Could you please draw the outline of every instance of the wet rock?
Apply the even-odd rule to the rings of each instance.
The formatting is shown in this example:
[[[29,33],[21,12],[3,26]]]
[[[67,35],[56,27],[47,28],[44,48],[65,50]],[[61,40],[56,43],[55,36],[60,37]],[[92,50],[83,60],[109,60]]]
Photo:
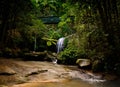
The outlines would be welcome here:
[[[0,85],[0,87],[9,87],[5,85],[4,85]]]
[[[57,59],[57,54],[53,52],[47,52],[46,50],[46,56],[45,60],[48,61],[53,61]]]
[[[12,69],[9,67],[4,65],[0,65],[0,75],[13,75],[17,73]]]
[[[6,75],[8,76],[4,75],[0,75],[0,84],[4,85],[5,83],[5,85],[12,84],[23,83],[27,81],[27,79],[26,78],[15,74],[16,75]]]
[[[44,52],[32,52],[23,54],[25,55],[24,61],[25,60],[34,60],[39,61],[37,60],[43,61],[46,55],[46,51]]]
[[[42,73],[44,73],[48,71],[49,70],[35,70],[37,71],[32,71],[24,76],[26,77],[37,74]]]
[[[81,67],[85,67],[90,65],[91,63],[92,62],[88,59],[77,59],[76,63]]]

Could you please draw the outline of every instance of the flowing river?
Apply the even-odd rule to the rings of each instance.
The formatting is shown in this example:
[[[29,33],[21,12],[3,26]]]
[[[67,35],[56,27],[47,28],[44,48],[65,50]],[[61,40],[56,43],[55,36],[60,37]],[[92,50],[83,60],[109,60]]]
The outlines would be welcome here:
[[[35,87],[120,87],[120,79],[118,80],[112,80],[108,81],[102,80],[97,79],[99,80],[93,78],[93,76],[91,80],[91,77],[90,79],[88,75],[78,74],[75,74],[76,72],[71,72],[73,73],[76,75],[72,76],[75,77],[75,78],[70,79],[70,80],[62,82],[54,82],[42,83],[39,85]],[[63,49],[64,45],[64,43],[63,45],[64,41],[65,37],[64,39],[63,37],[59,39],[57,43],[57,50],[58,48],[57,53],[58,53]],[[83,77],[79,77],[80,76],[83,75]],[[87,78],[85,77],[84,79],[84,76],[87,76]],[[77,77],[79,78],[76,78],[76,76]]]
[[[0,87],[120,87],[120,79],[112,80],[108,80],[108,81],[101,78],[100,78],[101,76],[97,74],[97,75],[92,73],[88,71],[89,72],[80,69],[76,66],[70,66],[55,64],[51,62],[47,62],[31,61],[14,60],[12,59],[0,59]]]
[[[51,83],[53,82],[47,83],[34,83],[30,84],[32,83],[28,84],[30,83],[24,85],[16,86],[11,86],[14,87],[120,87],[120,80],[111,81],[101,82],[97,82],[91,83],[78,79],[74,79],[72,80],[71,80],[67,82],[55,82]]]
[[[120,80],[116,81],[110,81],[99,83],[91,83],[80,80],[76,79],[77,80],[72,80],[68,82],[60,83],[51,83],[43,84],[40,86],[38,87],[120,87]]]

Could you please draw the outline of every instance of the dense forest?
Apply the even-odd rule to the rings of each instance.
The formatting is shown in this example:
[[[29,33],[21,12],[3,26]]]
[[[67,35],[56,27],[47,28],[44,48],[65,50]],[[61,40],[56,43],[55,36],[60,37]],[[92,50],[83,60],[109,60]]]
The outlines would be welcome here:
[[[120,19],[120,1],[118,0],[18,0],[1,0],[0,3],[0,56],[8,57],[9,56],[16,58],[14,57],[20,57],[24,56],[24,53],[27,52],[33,51],[42,52],[46,50],[52,52],[56,52],[56,43],[59,38],[64,37],[68,37],[65,41],[65,47],[63,51],[58,54],[59,59],[65,64],[74,64],[76,59],[81,58],[89,58],[92,62],[92,70],[95,71],[112,71],[115,73],[120,74]],[[50,18],[56,18],[54,22],[50,22]],[[47,22],[44,21],[44,18],[47,18]]]

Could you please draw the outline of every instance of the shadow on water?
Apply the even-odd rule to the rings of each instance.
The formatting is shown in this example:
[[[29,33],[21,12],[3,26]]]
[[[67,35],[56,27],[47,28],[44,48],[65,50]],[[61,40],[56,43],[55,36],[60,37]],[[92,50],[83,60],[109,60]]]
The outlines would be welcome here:
[[[92,87],[120,87],[120,78],[119,80],[109,81],[108,81],[101,83],[95,83],[91,84],[94,86]]]

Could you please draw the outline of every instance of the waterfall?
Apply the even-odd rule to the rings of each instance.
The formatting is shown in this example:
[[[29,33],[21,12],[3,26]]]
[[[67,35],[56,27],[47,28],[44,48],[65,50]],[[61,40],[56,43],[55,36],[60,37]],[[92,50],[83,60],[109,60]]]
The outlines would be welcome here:
[[[52,62],[55,64],[57,64],[57,58],[51,58]]]
[[[57,42],[57,53],[58,53],[63,50],[64,46],[64,42],[65,38],[64,37],[60,38]]]
[[[58,39],[56,47],[57,47],[57,53],[58,53],[63,50],[64,46],[64,39],[66,38],[63,37],[59,39]],[[57,64],[57,58],[51,58],[52,62],[55,64]]]

